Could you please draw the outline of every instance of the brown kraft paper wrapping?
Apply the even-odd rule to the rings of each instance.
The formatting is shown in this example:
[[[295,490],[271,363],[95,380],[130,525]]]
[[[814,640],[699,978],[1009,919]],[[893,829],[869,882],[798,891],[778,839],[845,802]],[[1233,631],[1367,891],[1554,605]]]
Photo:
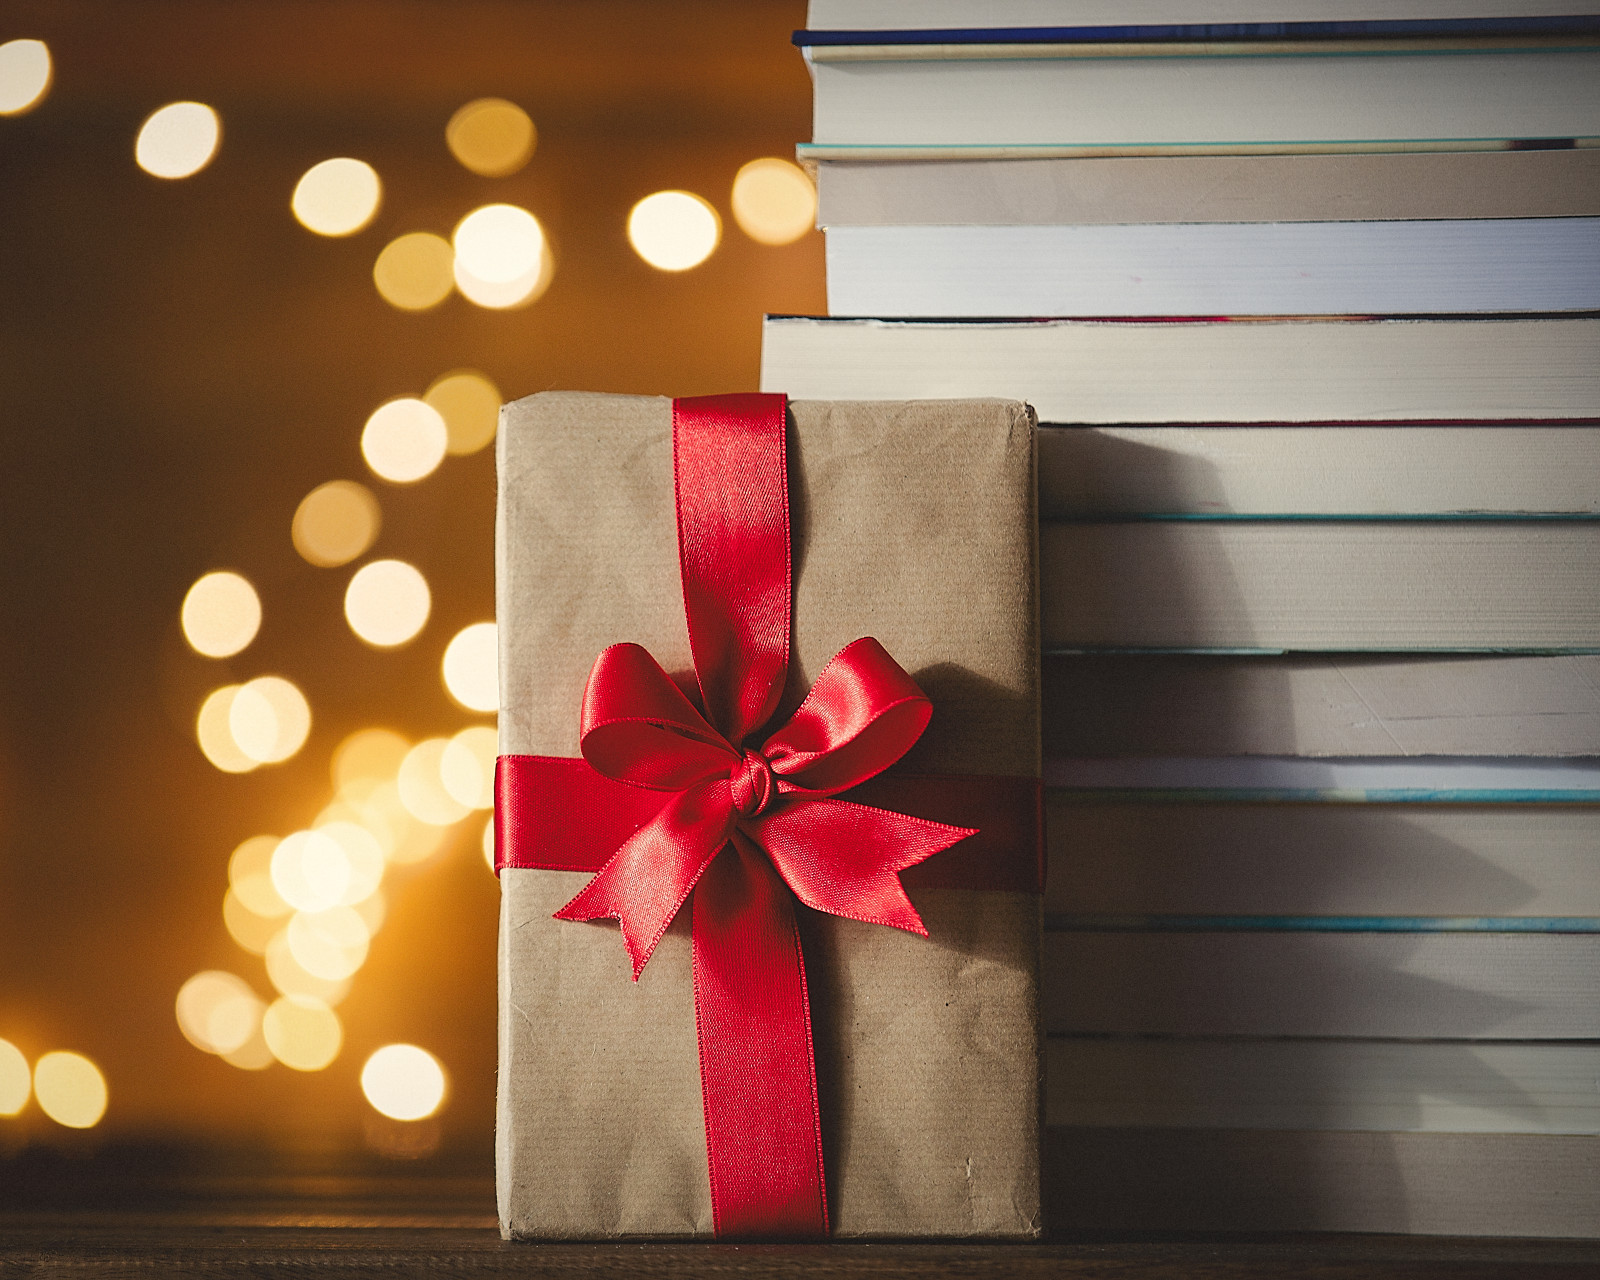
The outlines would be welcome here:
[[[859,636],[874,635],[934,701],[932,724],[898,769],[914,773],[1039,775],[1037,575],[1033,411],[1016,401],[791,402],[789,452],[794,601],[788,695],[774,723],[787,719],[832,654]],[[1039,1234],[1038,895],[1015,892],[911,889],[929,939],[798,908],[813,1014],[831,1228],[836,1236],[1035,1236]],[[687,910],[679,915],[636,984],[615,922],[575,923],[550,918],[589,879],[586,873],[507,868],[501,876],[497,1185],[501,1229],[507,1237],[710,1236],[712,1217],[702,1113]],[[614,642],[639,642],[670,672],[692,671],[677,559],[670,399],[547,392],[505,407],[499,437],[497,569],[502,753],[577,756],[581,696],[594,656]]]

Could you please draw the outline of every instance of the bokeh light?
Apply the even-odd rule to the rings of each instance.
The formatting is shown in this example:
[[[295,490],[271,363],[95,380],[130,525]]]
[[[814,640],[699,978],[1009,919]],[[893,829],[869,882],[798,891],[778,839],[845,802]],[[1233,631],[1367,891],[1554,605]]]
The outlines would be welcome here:
[[[331,762],[331,775],[334,788],[342,793],[354,783],[369,780],[393,779],[411,744],[406,738],[392,730],[374,727],[358,730],[347,736],[334,751]]]
[[[198,102],[182,101],[163,106],[147,118],[136,137],[135,156],[139,167],[154,176],[167,179],[185,178],[199,172],[211,161],[219,145],[221,134],[220,119],[211,107]]]
[[[262,1070],[272,1065],[275,1060],[265,1041],[258,1021],[257,1028],[249,1039],[236,1049],[219,1055],[223,1061],[237,1068],[254,1071]]]
[[[15,1116],[24,1108],[31,1094],[31,1074],[26,1058],[18,1048],[7,1040],[0,1039],[0,1116]]]
[[[207,970],[196,974],[185,982],[178,992],[175,1009],[179,1029],[192,1045],[207,1053],[221,1055],[239,1050],[259,1031],[264,1005],[242,978],[222,970]]]
[[[550,276],[550,256],[542,227],[532,214],[516,205],[494,204],[475,209],[459,222],[453,235],[454,252],[453,276],[456,286],[468,300],[486,308],[503,309],[528,304],[547,288]]]
[[[258,915],[269,917],[286,915],[292,908],[277,891],[271,879],[271,862],[280,840],[277,836],[257,835],[242,841],[230,856],[228,872],[231,889],[247,908]]]
[[[411,483],[430,475],[445,457],[448,441],[448,432],[445,421],[437,409],[416,397],[402,397],[388,401],[373,412],[366,422],[361,438],[361,450],[369,466],[380,477],[395,483]]]
[[[525,165],[533,153],[538,137],[532,119],[516,104],[500,98],[483,98],[469,102],[454,113],[446,126],[447,145],[454,156],[467,169],[482,176],[499,177],[514,173]]]
[[[316,1071],[325,1068],[336,1058],[342,1045],[343,1033],[339,1018],[326,1003],[311,995],[284,995],[269,1006],[263,1018],[262,1030],[267,1046],[275,1057],[286,1066],[299,1071]]]
[[[443,680],[447,690],[456,701],[469,710],[488,713],[497,712],[499,703],[497,665],[497,627],[493,622],[471,624],[456,634],[447,646],[441,664]]]
[[[740,228],[753,239],[763,244],[776,245],[788,244],[800,238],[813,228],[816,211],[816,192],[806,173],[791,161],[774,157],[763,157],[749,162],[740,168],[734,180],[731,195],[732,212]]]
[[[424,401],[438,412],[445,422],[447,433],[447,453],[458,456],[474,453],[489,444],[496,435],[501,398],[498,388],[483,374],[475,370],[461,368],[437,378],[423,396]]]
[[[298,963],[289,946],[287,926],[270,940],[263,958],[268,978],[276,990],[285,996],[306,996],[316,1000],[331,1008],[344,999],[351,987],[351,979],[328,980],[311,974]]]
[[[0,115],[18,115],[31,109],[43,99],[49,88],[52,76],[51,58],[47,46],[41,41],[34,39],[16,39],[0,44]]]
[[[186,639],[195,651],[207,657],[220,658],[237,654],[249,645],[259,631],[262,615],[259,597],[249,581],[237,573],[221,571],[204,574],[194,583],[186,594],[181,607],[181,624]]]
[[[423,740],[414,746],[403,761],[396,780],[400,799],[407,812],[421,823],[439,827],[449,826],[463,819],[470,810],[445,789],[441,769],[448,740],[441,738]]]
[[[228,724],[236,745],[245,756],[260,763],[276,763],[291,758],[306,741],[311,725],[310,708],[303,694],[292,682],[277,676],[263,676],[250,680],[238,689],[229,708]]]
[[[399,560],[378,560],[365,565],[353,575],[346,592],[344,609],[347,621],[358,637],[375,647],[388,648],[404,644],[416,636],[425,625],[431,608],[431,597],[425,578],[412,566]]]
[[[434,307],[448,297],[454,285],[452,248],[443,237],[429,232],[413,232],[398,237],[385,246],[375,261],[373,275],[376,288],[385,301],[402,310],[419,311]]]
[[[656,192],[642,199],[633,206],[627,222],[627,234],[632,247],[650,265],[664,271],[683,271],[698,265],[707,259],[716,247],[720,237],[720,220],[714,208],[700,196],[680,189]]]
[[[369,1057],[361,1072],[361,1087],[369,1103],[381,1114],[395,1120],[406,1121],[422,1120],[434,1114],[442,1104],[446,1091],[446,1078],[442,1065],[433,1055],[417,1046],[408,1044],[392,1044],[380,1048]]]
[[[301,225],[318,234],[333,237],[350,235],[364,228],[376,214],[381,200],[381,183],[375,170],[363,161],[346,157],[324,160],[310,168],[299,180],[291,198],[291,210]]]
[[[538,220],[526,210],[514,205],[500,203],[483,206],[467,214],[456,227],[452,238],[456,259],[472,276],[489,283],[504,283],[521,277],[537,266],[543,254],[544,236]]]
[[[337,480],[324,483],[311,491],[297,507],[291,526],[291,536],[295,548],[306,561],[319,567],[338,567],[363,554],[375,542],[381,527],[381,509],[375,496],[365,486],[352,481]]]
[[[70,1051],[55,1051],[43,1055],[34,1066],[33,1090],[41,1108],[48,1117],[64,1127],[86,1129],[97,1125],[105,1113],[108,1102],[108,1090],[104,1076],[96,1065],[85,1056]]]
[[[545,291],[553,276],[553,257],[547,250],[542,256],[538,265],[523,275],[507,282],[485,282],[475,277],[457,260],[452,270],[455,286],[467,300],[486,309],[505,310],[526,306],[537,300]]]
[[[405,864],[420,862],[432,856],[444,842],[445,828],[420,822],[406,808],[401,799],[397,782],[393,777],[382,780],[369,779],[352,782],[341,793],[341,799],[318,816],[320,822],[348,817],[359,822],[370,831],[379,842],[389,864]]]
[[[258,914],[247,906],[231,887],[224,892],[222,913],[225,928],[236,944],[249,953],[257,955],[264,954],[267,944],[283,925],[282,918]]]
[[[441,756],[440,773],[442,785],[449,796],[468,809],[491,809],[494,802],[494,777],[497,748],[497,731],[494,727],[478,725],[463,730],[450,739]]]
[[[312,830],[335,841],[344,853],[348,874],[346,886],[338,901],[344,905],[356,905],[371,897],[379,889],[386,867],[385,854],[380,840],[367,826],[353,820],[336,818],[328,821],[319,821]]]
[[[369,926],[359,913],[347,906],[336,906],[319,912],[297,912],[290,920],[286,930],[286,939],[290,953],[302,969],[316,977],[335,981],[352,976],[366,960],[370,938]]]
[[[292,833],[279,842],[271,857],[270,873],[273,886],[283,900],[298,911],[319,911],[341,904],[349,890],[352,876],[350,860],[341,843],[331,835],[321,830],[303,830]]]
[[[196,733],[198,744],[209,762],[220,770],[230,773],[245,773],[257,768],[260,762],[246,755],[235,742],[231,726],[231,712],[233,703],[242,686],[231,683],[213,691],[203,702],[197,716]]]

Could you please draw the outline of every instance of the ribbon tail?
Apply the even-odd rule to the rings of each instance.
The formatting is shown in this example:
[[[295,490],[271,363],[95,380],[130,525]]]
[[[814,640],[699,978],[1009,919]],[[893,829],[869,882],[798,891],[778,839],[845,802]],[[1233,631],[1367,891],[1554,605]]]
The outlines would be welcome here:
[[[579,893],[557,912],[554,918],[577,921],[614,918],[619,921],[636,981],[658,942],[706,869],[727,842],[733,817],[726,780],[713,780],[673,796],[658,815],[626,841]]]
[[[718,1237],[819,1238],[827,1235],[820,1124],[808,994],[792,898],[759,851],[735,831],[727,854],[714,860],[699,881],[693,901],[693,964],[707,1150],[715,1230]]]
[[[751,835],[759,842],[796,896],[809,907],[837,916],[899,928],[925,937],[928,931],[903,889],[898,872],[921,862],[976,833],[976,829],[955,826],[839,800],[823,799],[789,805],[744,822]]]

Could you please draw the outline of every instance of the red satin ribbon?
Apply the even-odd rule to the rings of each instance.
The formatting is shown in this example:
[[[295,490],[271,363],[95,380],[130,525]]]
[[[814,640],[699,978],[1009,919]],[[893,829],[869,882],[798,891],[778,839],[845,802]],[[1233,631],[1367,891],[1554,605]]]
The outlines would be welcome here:
[[[894,764],[920,736],[932,713],[928,698],[873,638],[858,639],[830,660],[802,705],[777,729],[768,728],[787,676],[791,589],[783,395],[743,395],[674,401],[674,457],[680,564],[699,706],[636,644],[616,644],[596,659],[582,701],[581,760],[503,756],[497,769],[496,865],[596,870],[593,878],[556,916],[568,920],[618,919],[636,979],[672,919],[691,898],[695,998],[714,1227],[719,1236],[826,1236],[827,1218],[809,1005],[792,898],[820,911],[927,935],[898,874],[979,832],[975,828],[837,799]],[[921,796],[921,812],[978,808],[997,828],[987,843],[1028,851],[1034,864],[1013,877],[1038,886],[1037,779],[893,779],[873,783],[879,794]],[[1012,887],[996,869],[1018,866],[1014,855],[989,862],[971,875],[985,887]]]

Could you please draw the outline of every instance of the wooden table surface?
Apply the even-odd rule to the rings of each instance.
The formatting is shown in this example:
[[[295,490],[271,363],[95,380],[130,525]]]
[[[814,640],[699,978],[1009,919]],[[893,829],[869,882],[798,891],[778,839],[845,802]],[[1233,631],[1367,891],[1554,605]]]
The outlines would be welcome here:
[[[1600,1280],[1600,1242],[1472,1240],[1389,1236],[1074,1236],[1034,1245],[875,1243],[784,1245],[641,1243],[539,1244],[501,1242],[494,1225],[492,1177],[480,1152],[415,1165],[163,1149],[112,1149],[74,1155],[33,1148],[0,1156],[0,1278],[16,1277],[439,1277],[643,1277],[920,1277],[1090,1277],[1118,1280],[1262,1280],[1268,1277],[1309,1277],[1315,1280],[1417,1280],[1447,1277]]]

